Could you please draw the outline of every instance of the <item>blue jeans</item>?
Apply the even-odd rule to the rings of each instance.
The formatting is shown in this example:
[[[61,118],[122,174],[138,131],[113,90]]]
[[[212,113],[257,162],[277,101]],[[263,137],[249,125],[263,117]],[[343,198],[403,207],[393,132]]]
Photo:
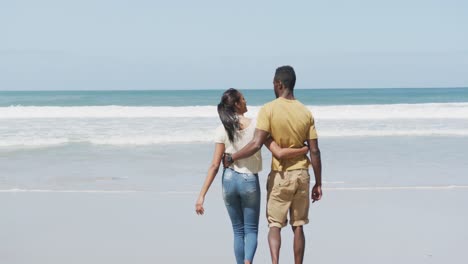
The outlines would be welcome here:
[[[243,264],[245,260],[252,261],[257,247],[257,240],[259,220],[260,204],[260,190],[258,174],[251,174],[239,173],[227,167],[223,174],[222,184],[223,188],[223,196],[226,207],[232,223],[234,234],[234,249],[236,260],[238,264]]]

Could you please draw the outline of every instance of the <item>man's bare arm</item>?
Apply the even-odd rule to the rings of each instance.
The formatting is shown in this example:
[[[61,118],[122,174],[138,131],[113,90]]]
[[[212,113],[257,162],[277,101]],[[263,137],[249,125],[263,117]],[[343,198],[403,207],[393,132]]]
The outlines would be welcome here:
[[[312,197],[313,201],[317,201],[321,199],[322,193],[321,187],[322,185],[322,172],[321,155],[320,150],[318,146],[318,140],[316,139],[310,139],[309,138],[308,143],[310,149],[310,153],[311,165],[312,165],[315,177],[315,184],[312,190]]]
[[[269,135],[267,132],[256,128],[253,139],[243,148],[239,151],[231,155],[233,161],[249,157],[261,149],[262,146],[265,142]],[[227,162],[226,157],[224,157],[223,162],[224,166],[227,167],[232,163]]]

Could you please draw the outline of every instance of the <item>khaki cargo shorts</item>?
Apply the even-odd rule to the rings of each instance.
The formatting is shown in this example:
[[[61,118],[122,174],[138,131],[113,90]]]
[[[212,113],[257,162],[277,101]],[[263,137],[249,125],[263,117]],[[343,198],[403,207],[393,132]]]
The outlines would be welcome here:
[[[270,227],[277,227],[281,228],[287,225],[287,215],[289,210],[290,222],[291,226],[301,226],[307,224],[309,221],[308,216],[310,201],[309,191],[310,189],[310,176],[307,169],[298,169],[300,170],[282,171],[271,171],[268,176],[267,185],[267,219]]]

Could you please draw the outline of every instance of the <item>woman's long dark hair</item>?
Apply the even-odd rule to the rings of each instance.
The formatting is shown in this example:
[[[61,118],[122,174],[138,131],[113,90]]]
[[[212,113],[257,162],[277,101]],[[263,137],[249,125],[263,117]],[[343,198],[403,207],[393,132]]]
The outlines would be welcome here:
[[[239,91],[233,88],[230,88],[224,92],[221,98],[221,102],[219,103],[217,108],[220,119],[227,133],[229,139],[231,143],[235,141],[235,132],[239,130],[240,126],[235,107],[235,103],[239,102],[241,98],[241,95]]]

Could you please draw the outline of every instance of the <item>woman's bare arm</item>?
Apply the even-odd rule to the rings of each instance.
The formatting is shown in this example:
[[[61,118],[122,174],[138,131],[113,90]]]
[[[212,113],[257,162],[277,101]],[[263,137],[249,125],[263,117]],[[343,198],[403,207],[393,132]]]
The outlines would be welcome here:
[[[196,203],[196,213],[200,215],[204,215],[204,209],[203,205],[206,193],[207,193],[215,177],[218,172],[224,151],[225,151],[225,145],[221,143],[216,143],[212,161],[207,173],[204,183],[202,187]]]

